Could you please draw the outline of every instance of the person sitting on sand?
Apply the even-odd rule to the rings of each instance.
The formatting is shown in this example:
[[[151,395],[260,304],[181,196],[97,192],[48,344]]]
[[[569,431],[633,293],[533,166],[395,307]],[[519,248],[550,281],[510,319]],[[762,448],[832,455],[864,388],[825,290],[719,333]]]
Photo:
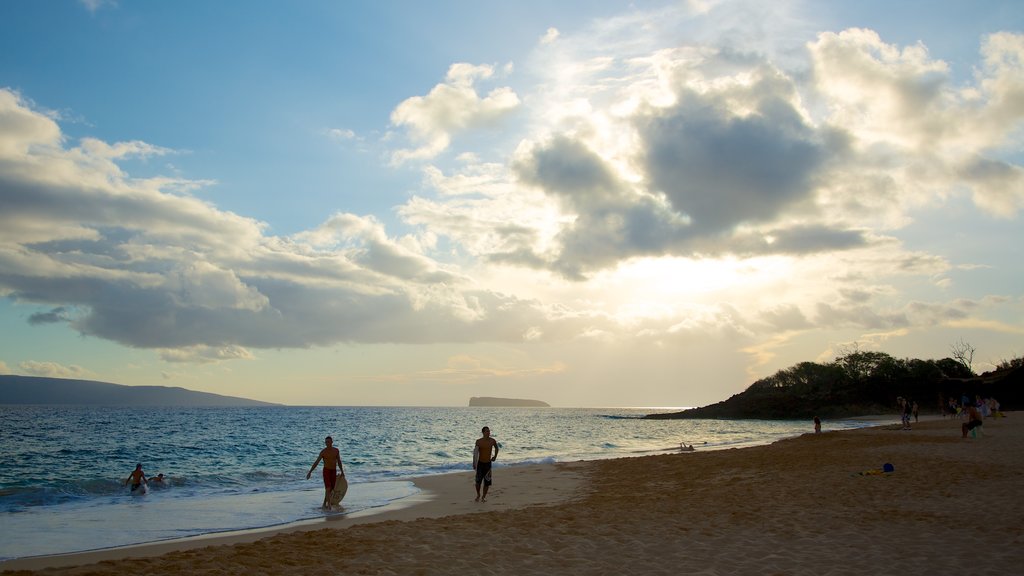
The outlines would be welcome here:
[[[323,478],[325,489],[325,494],[322,508],[326,509],[330,509],[330,497],[332,492],[335,488],[339,470],[341,476],[345,477],[339,450],[333,446],[333,440],[331,436],[327,436],[325,439],[326,448],[322,449],[307,474],[307,481],[311,476],[312,472],[322,460],[324,464],[323,473]]]
[[[128,485],[129,481],[132,482],[131,491],[133,492],[140,488],[145,483],[147,483],[147,478],[142,468],[142,464],[138,463],[135,469],[124,482],[124,485]]]
[[[475,486],[477,495],[475,501],[481,502],[485,502],[488,490],[492,483],[491,469],[493,460],[496,460],[499,450],[498,442],[495,439],[490,437],[490,428],[486,426],[482,428],[483,436],[475,441],[475,448],[478,452],[478,458],[474,460],[474,469],[476,470],[475,481]],[[481,494],[481,484],[483,484],[483,490]]]
[[[966,438],[969,431],[973,430],[983,424],[981,415],[976,406],[972,405],[968,405],[967,408],[968,418],[968,422],[962,424],[962,437]]]

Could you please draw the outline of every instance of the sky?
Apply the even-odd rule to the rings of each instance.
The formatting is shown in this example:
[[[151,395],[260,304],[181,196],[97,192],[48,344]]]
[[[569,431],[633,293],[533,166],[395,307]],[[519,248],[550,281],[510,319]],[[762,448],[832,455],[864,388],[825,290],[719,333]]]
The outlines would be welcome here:
[[[563,407],[696,406],[723,400],[757,380],[802,361],[827,362],[853,350],[885,352],[898,358],[944,359],[959,342],[971,345],[978,373],[1024,353],[1024,12],[1017,1],[749,1],[293,2],[14,0],[0,3],[0,373],[170,386],[294,405],[462,406],[473,396],[532,398]]]

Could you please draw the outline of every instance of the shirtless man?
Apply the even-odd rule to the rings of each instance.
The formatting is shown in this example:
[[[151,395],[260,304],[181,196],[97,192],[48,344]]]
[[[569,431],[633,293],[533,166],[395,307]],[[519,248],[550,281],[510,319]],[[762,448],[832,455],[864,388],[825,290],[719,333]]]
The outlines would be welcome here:
[[[139,463],[134,470],[125,481],[123,485],[128,485],[129,481],[132,483],[131,490],[133,492],[140,488],[142,484],[147,483],[147,479],[142,469],[141,463]]]
[[[962,437],[967,438],[968,433],[972,430],[983,425],[982,417],[975,405],[967,405],[968,421],[967,423],[962,424]]]
[[[474,462],[474,469],[476,470],[475,481],[475,486],[477,495],[475,501],[485,502],[488,490],[492,483],[491,470],[492,463],[497,457],[499,450],[496,440],[490,437],[490,432],[489,427],[482,427],[483,436],[475,441],[475,449],[478,453],[478,457]],[[483,490],[481,494],[481,484],[483,484]]]
[[[325,487],[325,495],[322,508],[326,509],[330,508],[330,496],[336,485],[337,476],[339,471],[341,476],[345,477],[339,450],[333,446],[333,438],[328,435],[325,439],[326,447],[320,451],[320,453],[307,474],[307,480],[322,460],[324,462],[323,475],[323,479]]]

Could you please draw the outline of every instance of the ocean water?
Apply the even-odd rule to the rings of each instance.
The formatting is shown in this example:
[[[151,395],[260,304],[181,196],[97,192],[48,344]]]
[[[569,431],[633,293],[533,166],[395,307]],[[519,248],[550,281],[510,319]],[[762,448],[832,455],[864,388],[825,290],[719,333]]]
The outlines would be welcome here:
[[[702,450],[761,444],[811,431],[808,421],[644,420],[639,418],[657,409],[308,407],[210,408],[141,408],[29,406],[0,406],[0,560],[105,548],[286,524],[336,514],[368,513],[419,492],[409,479],[419,476],[471,470],[472,446],[482,426],[489,425],[502,450],[495,467],[647,455],[676,450],[683,440]],[[305,476],[328,434],[340,448],[350,486],[340,513],[320,510],[323,492],[319,471],[308,481]],[[164,473],[166,484],[138,497],[122,484],[138,462],[149,476]],[[826,422],[825,429],[860,427],[868,422]]]

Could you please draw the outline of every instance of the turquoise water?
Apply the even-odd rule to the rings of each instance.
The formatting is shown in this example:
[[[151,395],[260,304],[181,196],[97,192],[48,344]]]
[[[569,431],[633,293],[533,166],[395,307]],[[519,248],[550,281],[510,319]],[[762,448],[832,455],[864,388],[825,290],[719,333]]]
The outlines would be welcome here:
[[[699,451],[770,442],[812,430],[806,421],[641,420],[655,409],[279,407],[241,408],[135,408],[7,406],[0,409],[0,559],[88,550],[234,530],[271,526],[325,516],[319,508],[323,493],[318,473],[309,481],[304,477],[329,434],[342,454],[350,487],[342,513],[369,511],[418,492],[410,478],[471,469],[472,447],[483,425],[489,426],[502,449],[496,467],[656,454],[676,449],[681,441],[695,444]],[[131,496],[122,483],[138,462],[150,477],[163,472],[168,482],[144,496]],[[826,423],[826,429],[857,427],[865,422]]]

